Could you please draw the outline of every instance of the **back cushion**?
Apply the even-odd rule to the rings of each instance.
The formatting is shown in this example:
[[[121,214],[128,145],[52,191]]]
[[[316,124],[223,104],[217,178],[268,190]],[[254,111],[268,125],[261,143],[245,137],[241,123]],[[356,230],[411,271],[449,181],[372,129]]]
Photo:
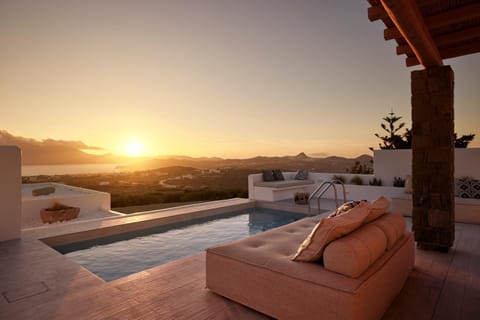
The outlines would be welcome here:
[[[370,203],[368,203],[369,207],[369,214],[365,222],[366,223],[370,222],[376,219],[382,215],[386,213],[390,205],[390,201],[384,197],[382,196]]]
[[[368,224],[356,230],[348,235],[330,243],[325,249],[323,257],[324,267],[328,270],[332,271],[354,278],[359,276],[371,265],[384,254],[387,244],[387,240],[384,232],[374,225]]]
[[[273,171],[274,180],[276,181],[281,181],[285,180],[285,179],[281,170],[277,169],[276,169],[274,170]]]
[[[406,224],[404,219],[402,215],[397,213],[387,213],[378,219],[369,224],[373,225],[381,229],[385,234],[387,241],[387,250],[390,250],[401,237],[402,237],[406,230]]]
[[[322,256],[326,246],[331,242],[336,239],[350,233],[354,230],[360,227],[369,214],[369,212],[365,202],[363,202],[352,209],[340,216],[332,218],[324,218],[316,225],[308,236],[303,242],[298,249],[292,260],[297,261],[309,262],[319,260]]]
[[[268,182],[275,181],[275,178],[273,174],[273,170],[264,170],[262,171],[263,181]]]

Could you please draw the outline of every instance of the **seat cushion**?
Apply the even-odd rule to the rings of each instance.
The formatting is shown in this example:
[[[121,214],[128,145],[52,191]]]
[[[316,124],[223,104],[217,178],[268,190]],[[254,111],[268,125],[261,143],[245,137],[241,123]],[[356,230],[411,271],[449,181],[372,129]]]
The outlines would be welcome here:
[[[314,181],[310,180],[284,180],[282,181],[272,181],[266,182],[264,181],[260,182],[256,182],[255,181],[254,186],[258,187],[279,188],[283,188],[299,186],[305,186],[309,185],[314,184]]]
[[[370,223],[370,225],[373,225],[381,229],[384,233],[386,237],[387,243],[387,250],[390,250],[395,244],[404,234],[406,230],[406,224],[404,219],[402,215],[397,213],[388,213]]]
[[[323,218],[313,229],[308,236],[302,243],[298,249],[292,260],[306,262],[317,261],[322,257],[325,247],[331,242],[347,234],[360,227],[369,214],[368,205],[363,202],[352,209],[340,216],[332,218]]]
[[[324,267],[328,270],[332,271],[354,278],[359,276],[371,265],[384,254],[387,246],[387,240],[383,231],[374,225],[368,224],[356,230],[348,235],[330,243],[325,249],[323,257]]]

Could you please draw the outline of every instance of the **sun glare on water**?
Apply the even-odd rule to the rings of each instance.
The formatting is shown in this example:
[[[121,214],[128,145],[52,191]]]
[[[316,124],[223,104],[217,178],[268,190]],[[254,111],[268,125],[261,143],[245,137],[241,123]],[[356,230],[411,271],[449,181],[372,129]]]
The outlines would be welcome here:
[[[125,145],[124,150],[125,154],[132,157],[136,157],[144,155],[145,149],[144,145],[138,142],[130,142]]]

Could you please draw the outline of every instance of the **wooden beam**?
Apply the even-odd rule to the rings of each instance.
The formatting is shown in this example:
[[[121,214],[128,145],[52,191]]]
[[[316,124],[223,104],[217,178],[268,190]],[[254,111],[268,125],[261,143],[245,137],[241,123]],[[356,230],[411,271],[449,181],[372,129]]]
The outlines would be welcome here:
[[[370,5],[372,6],[368,8],[368,16],[370,21],[375,21],[377,20],[389,18],[388,14],[387,13],[384,9],[380,2],[380,0],[375,1],[371,1],[369,0]],[[417,0],[417,4],[420,9],[438,2],[438,0]]]
[[[458,46],[446,48],[442,50],[440,50],[440,54],[443,59],[453,58],[470,54],[479,53],[480,51],[480,40],[474,42]],[[418,65],[420,64],[418,60],[415,56],[405,58],[407,67]]]
[[[480,38],[480,26],[474,27],[455,32],[436,37],[434,37],[434,41],[439,49],[440,51],[442,47],[446,47],[455,46],[455,43],[458,43],[467,41],[472,40],[476,38]],[[413,52],[407,43],[403,45],[399,45],[396,49],[397,55],[406,54],[412,56]]]
[[[402,34],[400,32],[396,27],[397,26],[391,26],[393,27],[388,27],[385,29],[384,30],[384,40],[394,40],[402,38]]]
[[[376,6],[373,6],[368,8],[368,17],[371,22],[376,21],[376,20],[388,18],[388,16],[386,12],[382,6],[380,5]]]
[[[402,35],[396,27],[394,26],[395,27],[391,27],[384,29],[384,40],[389,40],[402,38]]]
[[[424,19],[427,26],[429,30],[433,30],[439,28],[445,27],[449,25],[454,24],[460,23],[474,19],[478,19],[480,15],[480,2],[475,3],[451,10],[435,15],[427,17]],[[384,39],[387,40],[397,39],[403,37],[399,31],[396,27],[391,27],[384,30]]]
[[[383,6],[390,18],[402,35],[412,49],[416,57],[421,64],[426,67],[437,66],[443,65],[441,57],[424,21],[419,9],[414,0],[380,0]]]
[[[440,51],[442,58],[447,59],[470,54],[479,53],[480,51],[480,39],[477,41],[458,46],[445,48],[445,49]]]
[[[471,20],[477,20],[480,16],[480,2],[477,1],[469,5],[463,6],[459,8],[447,11],[446,12],[428,17],[425,20],[427,25],[430,29],[434,29],[448,26],[449,25],[460,23]]]

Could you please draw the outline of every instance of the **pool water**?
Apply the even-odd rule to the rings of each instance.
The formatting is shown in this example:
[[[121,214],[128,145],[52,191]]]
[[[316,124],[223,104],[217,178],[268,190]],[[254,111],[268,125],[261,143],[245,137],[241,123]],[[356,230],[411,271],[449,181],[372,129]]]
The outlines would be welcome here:
[[[239,239],[290,223],[306,216],[295,213],[265,209],[253,208],[240,211],[231,212],[206,218],[192,220],[187,222],[172,224],[165,226],[98,239],[57,247],[55,249],[105,280],[109,281],[187,256],[197,253],[209,247]]]

